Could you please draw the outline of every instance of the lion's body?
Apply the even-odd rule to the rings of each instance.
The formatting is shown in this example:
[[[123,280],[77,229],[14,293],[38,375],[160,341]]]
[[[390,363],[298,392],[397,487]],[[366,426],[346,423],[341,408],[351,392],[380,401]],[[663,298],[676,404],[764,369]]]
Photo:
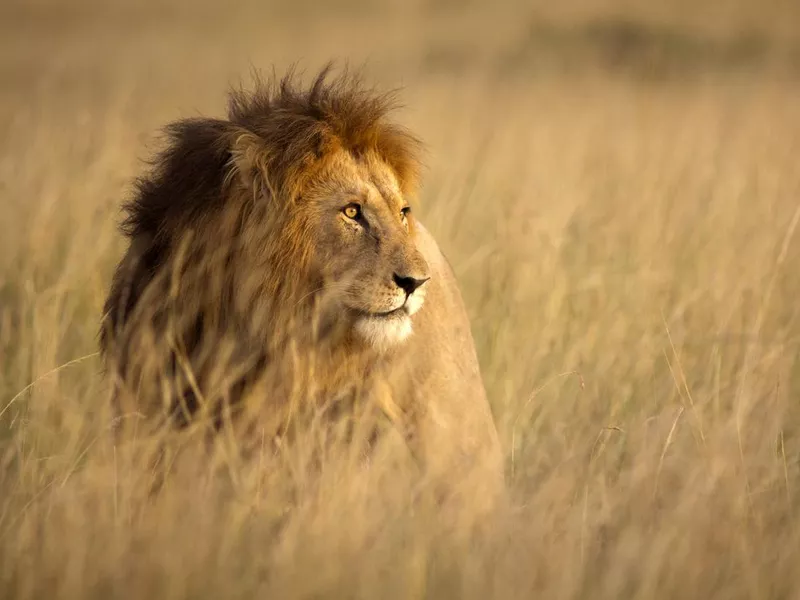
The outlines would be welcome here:
[[[281,434],[299,405],[318,409],[364,397],[373,399],[406,431],[420,457],[433,469],[449,469],[456,463],[487,468],[501,477],[502,461],[465,310],[454,275],[431,235],[410,214],[406,199],[416,186],[415,138],[385,121],[387,99],[368,94],[346,78],[326,85],[324,72],[306,93],[295,90],[290,78],[249,98],[240,93],[233,98],[230,121],[194,119],[170,126],[171,144],[157,160],[154,173],[139,181],[137,197],[128,206],[127,231],[131,244],[116,273],[107,302],[101,344],[117,387],[119,409],[144,413],[160,423],[186,424],[208,416],[216,424],[228,417],[250,420],[271,436]]]

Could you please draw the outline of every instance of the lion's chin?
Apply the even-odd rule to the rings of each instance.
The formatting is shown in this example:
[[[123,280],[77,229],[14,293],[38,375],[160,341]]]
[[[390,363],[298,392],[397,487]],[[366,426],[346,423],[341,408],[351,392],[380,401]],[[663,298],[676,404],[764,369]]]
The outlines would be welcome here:
[[[385,352],[407,340],[412,333],[413,329],[410,315],[404,309],[385,315],[362,315],[357,318],[354,324],[355,333],[365,343],[379,352]]]

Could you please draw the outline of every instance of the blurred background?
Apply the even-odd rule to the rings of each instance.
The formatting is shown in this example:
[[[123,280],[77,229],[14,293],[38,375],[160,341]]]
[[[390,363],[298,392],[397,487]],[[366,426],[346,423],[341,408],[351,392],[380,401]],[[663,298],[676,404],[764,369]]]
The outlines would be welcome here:
[[[233,597],[232,580],[243,597],[270,592],[286,597],[531,597],[796,598],[800,507],[799,243],[796,232],[800,215],[800,4],[795,0],[576,0],[572,1],[370,0],[282,1],[3,0],[0,6],[0,445],[0,582],[12,597],[80,597],[116,588],[118,596],[154,593],[167,597]],[[252,70],[283,72],[292,63],[311,75],[329,59],[364,67],[368,80],[383,89],[401,87],[399,121],[414,129],[428,146],[419,212],[456,269],[469,310],[485,380],[503,443],[516,508],[499,516],[492,533],[459,547],[441,529],[437,518],[388,501],[388,492],[368,488],[373,518],[350,522],[351,498],[312,508],[285,539],[265,534],[250,513],[230,513],[211,502],[176,519],[177,507],[151,515],[132,500],[125,504],[101,473],[66,488],[105,430],[100,408],[105,398],[96,351],[97,324],[112,267],[122,253],[118,208],[159,143],[159,128],[177,117],[224,115],[228,87],[249,84]],[[278,501],[267,494],[253,505],[272,506]]]

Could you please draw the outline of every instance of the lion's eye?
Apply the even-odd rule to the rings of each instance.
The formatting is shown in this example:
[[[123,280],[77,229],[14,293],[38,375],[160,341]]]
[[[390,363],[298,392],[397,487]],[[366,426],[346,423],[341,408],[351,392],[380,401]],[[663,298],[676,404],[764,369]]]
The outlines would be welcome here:
[[[343,211],[344,215],[350,219],[357,220],[361,215],[361,209],[359,205],[355,204],[351,204],[345,207],[344,207]]]

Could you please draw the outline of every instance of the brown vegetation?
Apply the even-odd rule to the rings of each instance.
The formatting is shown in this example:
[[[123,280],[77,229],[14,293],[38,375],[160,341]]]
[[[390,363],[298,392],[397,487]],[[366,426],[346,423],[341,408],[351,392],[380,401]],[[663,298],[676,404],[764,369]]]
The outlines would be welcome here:
[[[305,4],[243,6],[241,14],[177,1],[146,9],[141,2],[82,3],[69,19],[45,3],[9,3],[0,19],[0,594],[4,598],[148,597],[791,598],[797,595],[799,562],[800,410],[798,403],[799,84],[792,66],[794,3],[542,3],[535,14],[514,2],[492,10],[439,3],[335,3],[310,20]],[[220,435],[213,468],[192,472],[192,461],[154,498],[138,448],[114,446],[112,420],[96,345],[98,318],[115,263],[123,250],[117,231],[119,203],[151,151],[153,130],[176,118],[223,112],[224,88],[245,76],[248,64],[279,69],[301,57],[310,69],[345,52],[353,62],[369,58],[369,78],[390,87],[402,82],[407,109],[400,116],[429,146],[419,212],[451,260],[466,297],[487,389],[499,426],[513,503],[490,514],[488,526],[466,527],[465,513],[441,512],[427,480],[397,456],[374,456],[368,469],[347,448],[333,451],[325,438],[336,434],[312,422],[308,445],[262,454],[261,464],[239,460],[234,439]],[[600,16],[644,24],[623,48],[653,48],[670,68],[650,78],[646,67],[619,69],[590,50],[617,35],[584,34]],[[652,31],[687,31],[678,53],[728,47],[725,40],[745,39],[749,28],[770,48],[735,63],[673,54],[675,39]],[[545,63],[526,50],[533,24],[545,20],[563,34],[552,43],[571,47]]]

